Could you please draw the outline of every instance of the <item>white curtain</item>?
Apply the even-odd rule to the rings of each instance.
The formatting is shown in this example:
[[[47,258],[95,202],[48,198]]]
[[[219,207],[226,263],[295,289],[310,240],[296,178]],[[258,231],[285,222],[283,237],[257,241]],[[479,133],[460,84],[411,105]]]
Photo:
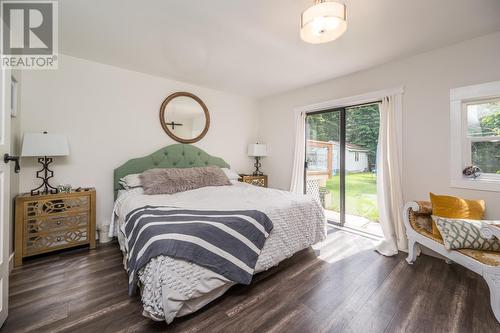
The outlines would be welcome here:
[[[291,192],[303,194],[304,192],[304,175],[305,153],[305,126],[306,112],[298,112],[295,116],[295,145],[293,165],[290,190]]]
[[[399,250],[407,250],[407,241],[402,216],[403,201],[401,171],[401,159],[399,147],[401,140],[398,130],[398,120],[401,115],[401,95],[384,97],[380,106],[380,125],[377,158],[377,193],[380,218],[380,222],[385,239],[377,246],[377,251],[384,255],[389,256],[397,254]]]

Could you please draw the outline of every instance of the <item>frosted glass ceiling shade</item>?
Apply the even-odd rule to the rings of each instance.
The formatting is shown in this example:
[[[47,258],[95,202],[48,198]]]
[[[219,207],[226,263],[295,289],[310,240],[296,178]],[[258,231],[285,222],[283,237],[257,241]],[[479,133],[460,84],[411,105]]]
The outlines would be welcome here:
[[[67,138],[63,135],[56,134],[36,133],[25,133],[23,140],[21,156],[25,157],[58,156],[65,156],[69,155],[69,148]]]
[[[300,34],[302,39],[306,42],[316,44],[330,42],[340,37],[347,30],[346,15],[346,9],[345,5],[337,2],[329,1],[317,1],[317,3],[303,12],[301,18],[301,29]]]
[[[248,147],[248,156],[255,157],[262,157],[267,156],[267,148],[266,144],[261,144],[258,143],[254,144],[250,144]]]

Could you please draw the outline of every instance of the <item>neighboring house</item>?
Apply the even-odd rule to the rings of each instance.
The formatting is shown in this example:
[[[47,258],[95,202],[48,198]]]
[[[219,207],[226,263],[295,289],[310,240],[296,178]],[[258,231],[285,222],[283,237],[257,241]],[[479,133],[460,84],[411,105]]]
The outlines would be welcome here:
[[[334,175],[340,170],[340,143],[336,141],[331,141],[327,142],[314,140],[307,140],[307,151],[308,173],[330,175]],[[346,143],[346,172],[364,172],[369,170],[368,157],[368,150],[354,144]]]
[[[361,147],[357,145],[346,143],[346,168],[347,172],[364,172],[369,170],[368,157],[368,150]],[[336,141],[333,146],[338,150],[340,146]],[[335,169],[338,170],[338,168]]]

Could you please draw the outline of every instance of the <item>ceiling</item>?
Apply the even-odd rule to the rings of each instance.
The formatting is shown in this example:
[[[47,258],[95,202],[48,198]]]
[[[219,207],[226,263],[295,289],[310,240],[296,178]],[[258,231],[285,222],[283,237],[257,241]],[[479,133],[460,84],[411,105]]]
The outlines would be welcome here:
[[[183,81],[216,89],[254,97],[263,97],[351,73],[394,60],[500,30],[500,0],[426,0],[412,1],[390,0],[347,0],[348,31],[339,39],[330,43],[318,45],[307,44],[301,41],[299,35],[300,13],[314,2],[310,0],[151,0],[146,1],[128,0],[59,0],[60,52],[66,54],[154,75]]]

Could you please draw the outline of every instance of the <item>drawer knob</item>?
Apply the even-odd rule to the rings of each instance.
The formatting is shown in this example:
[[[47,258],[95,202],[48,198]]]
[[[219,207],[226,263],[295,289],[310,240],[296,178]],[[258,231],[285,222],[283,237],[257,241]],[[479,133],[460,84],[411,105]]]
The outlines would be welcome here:
[[[57,237],[56,241],[57,239],[57,241],[61,241],[62,238],[61,237]]]
[[[57,221],[56,223],[57,225],[61,225],[61,221]]]

